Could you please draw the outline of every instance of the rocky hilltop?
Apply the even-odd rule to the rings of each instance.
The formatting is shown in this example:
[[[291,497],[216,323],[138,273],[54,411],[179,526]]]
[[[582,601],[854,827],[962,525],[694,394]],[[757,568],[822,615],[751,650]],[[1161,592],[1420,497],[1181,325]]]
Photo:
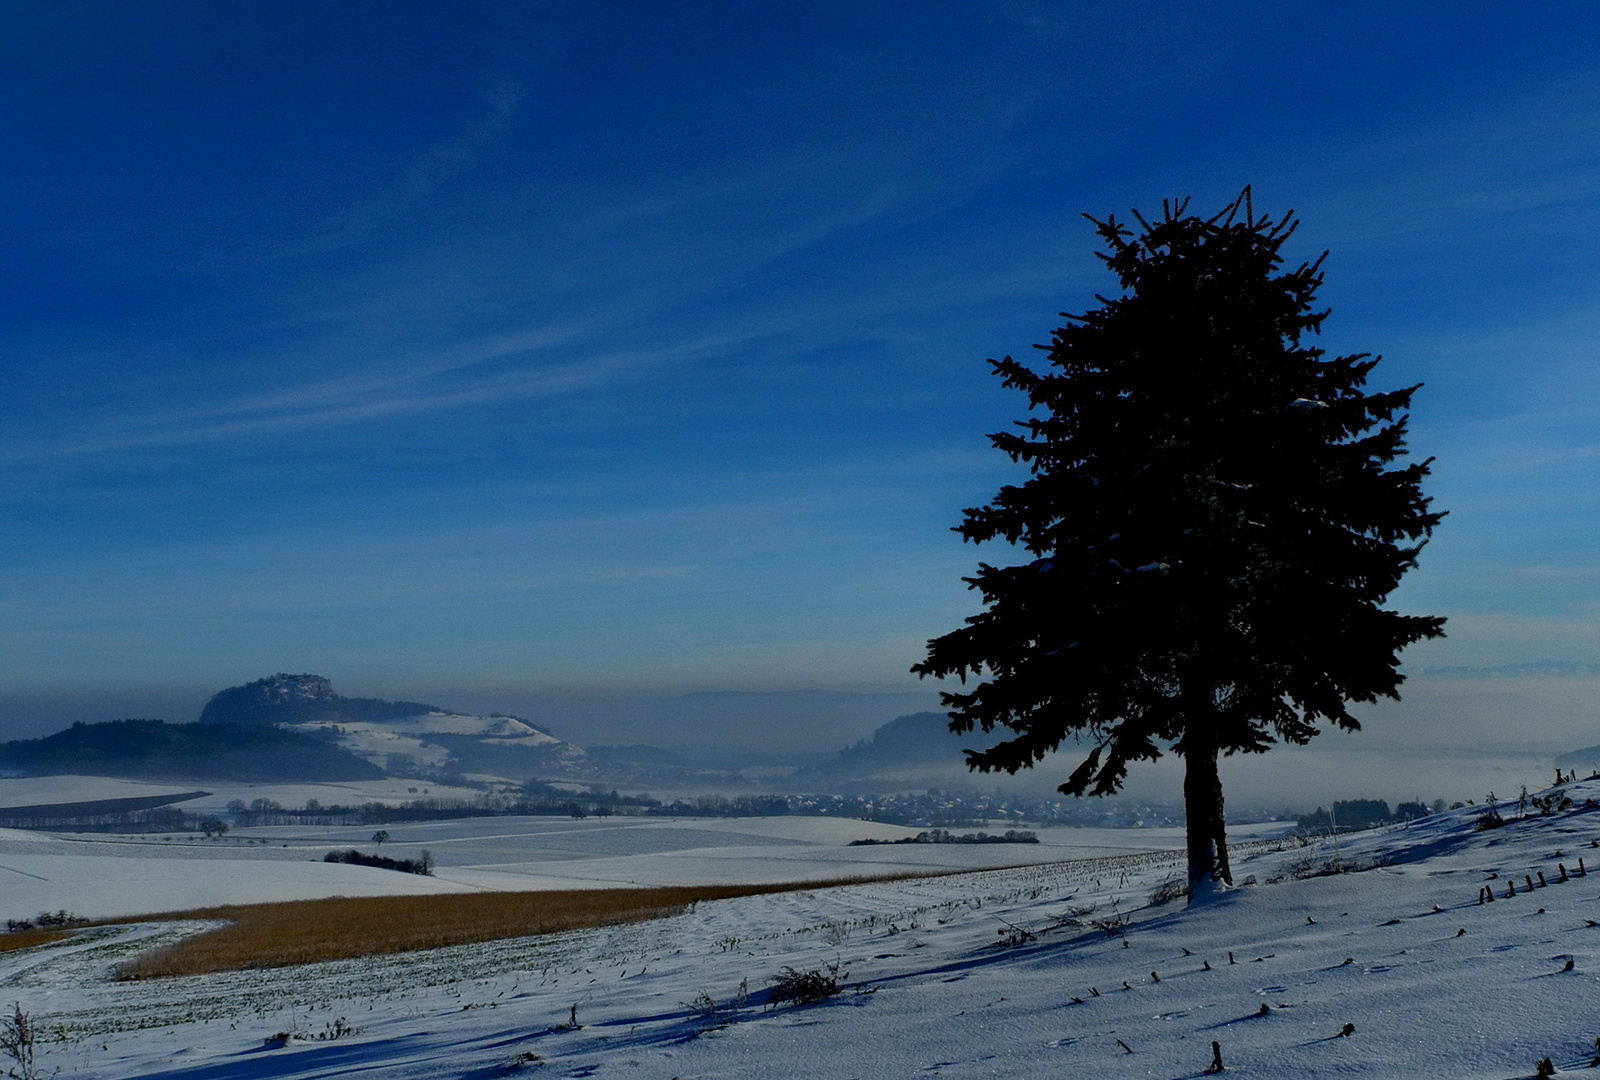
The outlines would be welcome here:
[[[201,713],[201,723],[256,727],[274,726],[332,743],[392,774],[407,775],[472,772],[524,779],[536,775],[577,776],[589,771],[584,751],[515,716],[473,716],[424,703],[340,696],[327,678],[318,675],[281,673],[216,693]]]
[[[201,723],[255,726],[318,723],[335,723],[341,721],[375,722],[448,711],[429,704],[365,698],[346,698],[334,692],[330,679],[317,675],[280,673],[244,685],[229,688],[214,694],[198,718]]]

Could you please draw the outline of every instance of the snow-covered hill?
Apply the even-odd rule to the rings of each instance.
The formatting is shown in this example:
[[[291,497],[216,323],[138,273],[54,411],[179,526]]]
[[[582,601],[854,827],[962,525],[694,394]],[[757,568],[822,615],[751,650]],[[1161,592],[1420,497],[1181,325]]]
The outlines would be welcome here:
[[[400,764],[440,768],[451,765],[492,770],[497,766],[519,779],[539,768],[560,775],[581,770],[586,755],[580,747],[559,739],[518,718],[501,716],[472,716],[433,710],[423,714],[379,721],[314,722],[287,726],[302,733],[327,738],[382,768],[393,770]]]
[[[467,715],[421,703],[341,696],[327,678],[318,675],[282,673],[220,691],[206,705],[201,715],[203,722],[239,726],[275,726],[331,741],[391,774],[414,775],[420,769],[504,774],[519,781],[536,775],[577,776],[588,774],[585,751],[517,717]]]
[[[189,931],[176,925],[99,931],[90,940],[0,958],[0,1002],[18,1001],[52,1033],[39,1065],[78,1077],[479,1077],[506,1076],[692,1078],[1199,1077],[1218,1043],[1228,1075],[1261,1077],[1524,1078],[1547,1056],[1562,1070],[1586,1069],[1594,1055],[1600,988],[1600,852],[1600,781],[1566,786],[1579,807],[1478,832],[1473,807],[1327,845],[1262,844],[1236,852],[1235,875],[1251,883],[1198,908],[1149,904],[1150,893],[1181,870],[1178,853],[1157,853],[720,901],[660,922],[315,967],[124,984],[104,982],[106,966],[137,948]],[[836,962],[841,992],[815,1005],[768,1008],[767,986],[787,968],[828,976]],[[1372,867],[1315,877],[1321,869]]]

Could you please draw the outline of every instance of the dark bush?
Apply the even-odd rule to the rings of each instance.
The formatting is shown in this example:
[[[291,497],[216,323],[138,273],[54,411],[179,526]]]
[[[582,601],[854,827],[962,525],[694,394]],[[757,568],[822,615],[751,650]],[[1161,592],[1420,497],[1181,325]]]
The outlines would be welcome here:
[[[330,851],[324,856],[324,861],[330,863],[340,863],[373,867],[431,876],[433,871],[433,861],[429,852],[423,852],[419,859],[394,859],[373,854],[369,855],[352,848],[345,851]]]
[[[787,1002],[796,1005],[806,1005],[824,1000],[840,992],[839,980],[847,977],[848,973],[841,973],[839,964],[835,962],[822,968],[802,972],[786,966],[773,981],[767,1003],[774,1007]]]

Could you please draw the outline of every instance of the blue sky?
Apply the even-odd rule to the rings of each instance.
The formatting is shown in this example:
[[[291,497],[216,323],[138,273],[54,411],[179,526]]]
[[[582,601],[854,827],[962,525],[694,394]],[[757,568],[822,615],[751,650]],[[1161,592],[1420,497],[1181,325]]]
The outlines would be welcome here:
[[[948,528],[1014,474],[982,437],[1021,414],[982,361],[1028,348],[1109,287],[1081,212],[1120,214],[1184,194],[1212,209],[1252,183],[1258,208],[1299,211],[1296,258],[1328,250],[1326,347],[1384,353],[1376,384],[1427,383],[1414,402],[1412,449],[1438,458],[1430,491],[1451,515],[1394,603],[1449,618],[1450,637],[1407,654],[1412,669],[1599,661],[1597,243],[1600,239],[1600,18],[1589,5],[1225,4],[84,3],[12,5],[0,44],[0,501],[0,690],[14,698],[218,688],[280,670],[326,673],[347,693],[910,689],[923,643],[974,610],[959,575],[1005,552],[964,548]]]

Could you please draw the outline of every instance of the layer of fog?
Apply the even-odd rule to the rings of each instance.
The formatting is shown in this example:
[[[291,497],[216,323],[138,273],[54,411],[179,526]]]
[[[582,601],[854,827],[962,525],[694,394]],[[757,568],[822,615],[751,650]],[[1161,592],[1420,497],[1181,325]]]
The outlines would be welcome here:
[[[1534,791],[1551,781],[1555,756],[1600,742],[1600,679],[1593,676],[1472,678],[1453,676],[1415,676],[1406,684],[1404,701],[1354,707],[1364,726],[1359,734],[1328,731],[1305,747],[1277,747],[1267,754],[1231,757],[1223,765],[1230,805],[1303,810],[1343,798],[1479,800],[1488,792],[1514,796],[1522,783]],[[580,745],[649,743],[710,765],[791,764],[822,760],[901,714],[937,708],[936,688],[877,694],[824,691],[777,693],[728,692],[658,695],[629,691],[563,691],[425,686],[343,687],[334,674],[336,688],[349,695],[368,694],[425,701],[472,712],[505,712],[525,717]],[[92,722],[130,716],[161,717],[175,722],[195,720],[211,689],[149,686],[0,696],[0,738],[43,736],[80,720]],[[965,786],[1008,793],[1047,793],[1064,780],[1076,761],[1073,746],[1015,777],[966,773],[952,738],[951,768],[916,778],[924,786]],[[1169,757],[1157,763],[1135,764],[1125,794],[1141,802],[1181,802],[1181,764]]]

